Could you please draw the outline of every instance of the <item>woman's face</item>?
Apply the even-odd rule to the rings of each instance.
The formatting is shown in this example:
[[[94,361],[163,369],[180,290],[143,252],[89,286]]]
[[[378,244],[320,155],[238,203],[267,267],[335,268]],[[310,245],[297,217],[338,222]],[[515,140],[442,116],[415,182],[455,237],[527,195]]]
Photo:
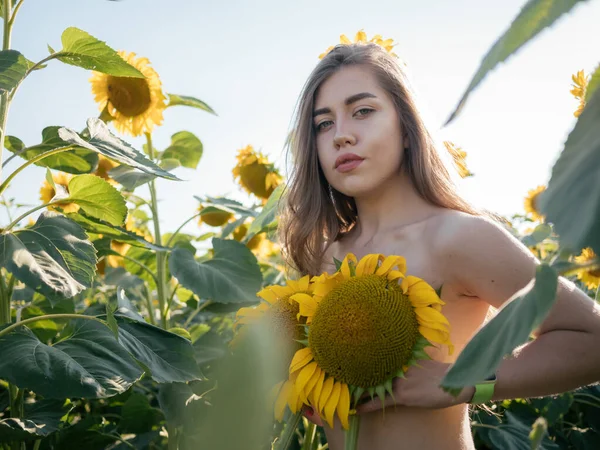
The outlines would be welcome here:
[[[373,193],[387,181],[398,176],[404,148],[408,143],[403,138],[398,116],[393,103],[387,92],[381,87],[375,76],[367,67],[356,65],[343,68],[331,76],[322,84],[317,92],[313,117],[319,161],[326,178],[333,188],[350,197],[357,197]]]

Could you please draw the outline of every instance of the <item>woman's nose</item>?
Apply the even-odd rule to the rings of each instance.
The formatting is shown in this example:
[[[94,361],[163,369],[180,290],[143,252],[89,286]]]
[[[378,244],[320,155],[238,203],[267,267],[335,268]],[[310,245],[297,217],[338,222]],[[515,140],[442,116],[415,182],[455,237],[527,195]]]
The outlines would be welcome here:
[[[354,145],[356,142],[356,138],[354,134],[346,127],[337,127],[336,132],[334,136],[334,143],[335,147],[339,149],[341,147],[347,145]]]

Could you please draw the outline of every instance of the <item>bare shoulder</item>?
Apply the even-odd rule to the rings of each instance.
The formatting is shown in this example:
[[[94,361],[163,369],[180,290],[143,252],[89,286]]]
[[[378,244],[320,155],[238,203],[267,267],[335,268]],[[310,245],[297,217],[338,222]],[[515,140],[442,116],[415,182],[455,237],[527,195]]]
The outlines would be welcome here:
[[[433,239],[437,257],[446,279],[451,280],[461,287],[466,294],[480,297],[495,306],[499,306],[514,293],[525,286],[534,275],[537,261],[531,252],[499,222],[485,216],[476,216],[456,211],[449,211],[439,215]]]

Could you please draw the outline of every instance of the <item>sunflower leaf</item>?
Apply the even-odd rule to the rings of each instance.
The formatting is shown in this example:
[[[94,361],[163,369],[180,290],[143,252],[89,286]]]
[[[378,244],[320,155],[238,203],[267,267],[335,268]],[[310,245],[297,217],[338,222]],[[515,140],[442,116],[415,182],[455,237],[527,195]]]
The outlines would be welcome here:
[[[69,193],[67,200],[80,206],[87,215],[107,222],[116,226],[123,224],[127,213],[127,208],[125,200],[121,194],[112,185],[96,175],[87,174],[74,177],[70,180],[68,189]]]
[[[108,171],[108,175],[124,187],[127,191],[132,192],[138,187],[143,185],[158,177],[152,174],[141,172],[134,168],[126,165],[120,165]],[[169,172],[181,166],[180,162],[175,159],[164,159],[160,161],[159,166],[163,169]]]
[[[73,408],[72,403],[70,407],[64,408],[65,400],[51,400],[39,400],[34,403],[25,403],[24,408],[24,416],[22,419],[14,418],[9,418],[0,420],[0,442],[19,441],[29,441],[39,439],[50,435],[59,430],[62,423],[61,418]]]
[[[107,324],[109,328],[113,333],[114,334],[117,341],[119,336],[118,325],[114,315],[114,310],[112,306],[108,303],[106,305],[106,318]]]
[[[37,221],[32,227],[0,235],[0,266],[5,268],[23,283],[47,297],[51,304],[55,304],[59,299],[72,297],[91,286],[97,261],[95,250],[85,232],[78,224],[59,214],[46,210],[38,217]]]
[[[590,78],[590,80],[586,88],[585,99],[586,102],[590,101],[594,93],[600,86],[600,63],[595,69]]]
[[[234,240],[224,240],[213,238],[214,258],[203,262],[196,262],[192,254],[184,249],[174,249],[169,259],[169,267],[172,273],[178,280],[182,286],[194,292],[199,298],[210,299],[219,303],[247,302],[256,300],[256,294],[261,287],[262,275],[256,258],[246,246]]]
[[[568,137],[563,151],[554,165],[548,187],[540,196],[540,208],[560,236],[561,245],[575,252],[586,247],[592,247],[596,253],[600,255],[600,176],[600,129],[598,125],[600,118],[600,90],[596,90],[594,95],[587,104]]]
[[[84,140],[79,134],[69,129],[64,127],[58,130],[59,137],[67,142],[77,145],[102,154],[111,159],[136,168],[144,172],[167,179],[180,181],[180,179],[161,168],[137,150],[121,139],[110,132],[106,124],[98,118],[91,118],[87,120],[87,127],[90,137],[88,140]]]
[[[343,261],[336,259],[338,258],[333,257],[333,259],[336,269],[336,271],[339,271],[343,262]]]
[[[488,51],[457,105],[446,122],[446,126],[460,113],[471,93],[498,64],[506,60],[544,29],[550,26],[560,17],[571,10],[575,5],[584,0],[529,0],[512,23],[509,28],[494,44]]]
[[[217,113],[209,106],[201,100],[190,96],[182,96],[174,94],[167,94],[169,98],[169,102],[167,105],[167,107],[182,105],[180,106],[187,106],[197,108],[203,110],[217,116]]]
[[[98,166],[98,153],[77,145],[74,149],[48,156],[41,160],[35,163],[35,165],[49,168],[73,174],[83,174],[91,172]],[[8,150],[18,155],[25,160],[30,160],[48,151],[69,145],[70,144],[59,137],[59,129],[62,127],[54,126],[49,126],[42,130],[42,143],[30,147],[26,147],[23,142],[17,138],[10,136],[5,139],[5,145]]]
[[[508,301],[498,312],[468,343],[459,356],[457,360],[451,367],[442,381],[441,385],[447,388],[461,388],[467,386],[472,386],[485,380],[495,372],[504,357],[520,345],[527,342],[531,333],[544,319],[554,304],[558,282],[558,275],[549,265],[542,264],[537,267],[535,280],[519,292],[515,294],[514,299]]]
[[[161,154],[161,159],[166,159],[170,158],[175,159],[180,162],[181,166],[192,169],[196,169],[199,162],[203,154],[203,143],[193,133],[186,131],[182,131],[171,135],[171,145]]]
[[[365,391],[365,389],[361,387],[356,386],[354,391],[353,394],[353,400],[355,405],[357,405],[361,397]]]
[[[93,70],[115,76],[122,77],[144,78],[144,75],[137,69],[125,61],[118,53],[103,42],[97,39],[86,32],[74,27],[69,27],[62,34],[61,39],[63,46],[62,50],[56,54],[57,59],[64,63],[90,70]]]
[[[18,86],[25,77],[29,66],[28,60],[19,52],[15,50],[2,50],[0,53],[0,92],[9,92]]]
[[[213,197],[207,196],[203,198],[196,196],[193,197],[200,202],[207,212],[224,211],[236,214],[244,215],[253,217],[257,217],[257,212],[252,209],[246,207],[241,203],[237,201],[223,197]],[[215,209],[207,209],[212,207]]]
[[[252,223],[245,238],[246,242],[251,239],[254,235],[258,234],[271,228],[277,224],[277,215],[279,207],[279,202],[284,190],[284,185],[282,184],[276,188],[270,196],[266,204],[260,213]]]
[[[534,246],[538,244],[551,235],[552,231],[552,227],[549,225],[544,223],[537,226],[532,233],[523,237],[521,241],[525,246],[530,247]]]

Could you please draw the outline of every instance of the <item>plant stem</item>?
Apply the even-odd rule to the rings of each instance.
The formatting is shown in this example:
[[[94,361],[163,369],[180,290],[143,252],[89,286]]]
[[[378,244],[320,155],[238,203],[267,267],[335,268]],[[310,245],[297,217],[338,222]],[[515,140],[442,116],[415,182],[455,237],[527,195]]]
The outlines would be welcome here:
[[[168,325],[165,306],[166,304],[166,295],[167,293],[165,276],[166,274],[166,257],[167,255],[165,251],[156,251],[157,265],[157,275],[158,279],[157,286],[158,304],[159,302],[161,324],[162,328],[167,329]],[[149,188],[151,197],[151,203],[152,215],[154,227],[155,241],[157,245],[162,245],[162,239],[160,229],[155,181],[155,179],[152,179],[149,184]],[[154,160],[154,151],[152,143],[152,138],[150,133],[145,133],[149,154],[151,159]]]
[[[10,305],[10,300],[8,297],[8,290],[5,281],[1,272],[0,273],[0,326],[11,322]]]
[[[201,215],[201,213],[197,213],[188,219],[181,225],[178,228],[170,237],[165,246],[168,247],[179,232],[184,226],[192,220]]]
[[[106,326],[106,324],[104,321],[96,317],[92,316],[88,316],[80,314],[48,314],[50,315],[45,315],[29,318],[9,326],[0,331],[0,337],[4,336],[20,326],[35,322],[41,320],[73,319],[78,319],[91,320],[99,322]]]
[[[4,91],[0,96],[0,163],[2,162],[2,155],[4,147],[4,143],[8,112],[10,103],[8,92]],[[4,17],[3,32],[3,45],[2,50],[10,50],[12,24],[10,20],[11,12],[11,0],[2,0],[3,2]],[[2,168],[0,164],[0,181],[2,180]]]
[[[124,255],[118,255],[119,256],[126,260],[127,260],[137,265],[149,274],[158,285],[158,279],[153,271],[147,266],[134,258]],[[118,256],[114,255],[112,256]]]
[[[70,150],[76,147],[75,145],[68,145],[68,146],[57,148],[41,154],[27,161],[12,173],[7,178],[0,186],[0,194],[2,194],[14,177],[28,166],[45,158],[52,155]],[[3,133],[4,127],[0,130],[0,136],[2,139],[0,147],[3,149],[4,131]],[[2,111],[0,108],[0,120],[1,118]],[[0,163],[1,161],[1,150],[0,152]]]
[[[156,325],[153,301],[150,290],[147,285],[148,284],[144,283],[144,286],[146,293],[147,306],[150,323],[153,325]]]
[[[213,303],[209,300],[202,304],[195,310],[190,314],[186,320],[183,325],[183,328],[187,328],[190,324],[195,316],[200,312],[206,307]]]
[[[278,440],[276,444],[275,450],[287,450],[290,445],[295,434],[296,429],[298,426],[302,418],[302,414],[299,410],[285,426],[282,434]]]
[[[358,441],[360,421],[360,416],[357,414],[350,414],[349,417],[349,430],[345,431],[345,443],[344,450],[357,450],[358,446]]]
[[[67,203],[66,199],[58,200],[37,206],[26,212],[11,222],[4,230],[4,232],[11,230],[15,226],[23,219],[34,212],[38,210],[43,209],[50,206]]]
[[[316,425],[312,422],[309,421],[305,431],[304,442],[303,440],[302,450],[311,450],[313,447],[313,443],[316,436]]]

